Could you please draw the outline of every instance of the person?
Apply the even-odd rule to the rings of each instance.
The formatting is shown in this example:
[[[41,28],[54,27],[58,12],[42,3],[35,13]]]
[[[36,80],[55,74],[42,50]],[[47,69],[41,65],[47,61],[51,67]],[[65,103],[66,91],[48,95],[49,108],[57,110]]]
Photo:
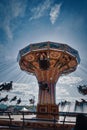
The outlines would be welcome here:
[[[41,69],[46,70],[48,69],[50,65],[49,58],[47,58],[47,54],[48,53],[44,52],[40,54],[38,58],[39,66]]]
[[[76,118],[76,124],[74,128],[74,130],[87,130],[87,117],[83,114],[78,114]]]
[[[17,101],[17,104],[20,104],[21,103],[21,99],[20,97]]]

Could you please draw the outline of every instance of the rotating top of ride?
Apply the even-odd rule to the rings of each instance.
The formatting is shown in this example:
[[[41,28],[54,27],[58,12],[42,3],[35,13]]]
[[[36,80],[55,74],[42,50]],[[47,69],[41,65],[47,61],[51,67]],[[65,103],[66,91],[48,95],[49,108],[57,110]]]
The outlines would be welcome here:
[[[54,79],[59,75],[66,74],[70,73],[76,70],[77,66],[80,62],[80,58],[77,50],[76,50],[65,44],[51,42],[49,41],[47,42],[43,42],[39,43],[31,44],[24,48],[19,51],[18,57],[18,61],[21,69],[33,74],[36,75],[37,78],[39,78],[39,81],[44,80],[48,81]],[[43,78],[41,78],[41,74],[44,75]],[[46,76],[46,80],[45,78]]]

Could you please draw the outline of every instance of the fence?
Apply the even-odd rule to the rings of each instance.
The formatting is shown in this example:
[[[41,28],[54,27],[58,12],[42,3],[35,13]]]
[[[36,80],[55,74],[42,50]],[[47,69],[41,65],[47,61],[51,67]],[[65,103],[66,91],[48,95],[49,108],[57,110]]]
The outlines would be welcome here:
[[[34,128],[35,129],[37,129],[38,125],[38,124],[35,126],[33,125],[30,125],[30,121],[31,123],[32,124],[32,122],[37,122],[35,123],[40,122],[43,124],[45,121],[45,123],[49,123],[49,121],[51,125],[52,123],[51,127],[52,126],[52,130],[53,129],[57,130],[57,124],[62,124],[62,127],[64,130],[65,124],[71,124],[69,125],[73,124],[73,126],[74,126],[76,122],[76,117],[78,114],[82,114],[82,113],[66,112],[59,112],[59,118],[60,117],[62,117],[62,121],[61,118],[59,120],[55,119],[55,116],[58,115],[58,113],[49,113],[52,114],[53,118],[54,119],[43,119],[39,118],[41,119],[37,118],[26,118],[26,115],[30,114],[30,115],[34,114],[32,115],[41,114],[50,114],[48,113],[41,113],[26,111],[20,111],[17,113],[23,117],[20,119],[22,124],[21,126],[19,125],[13,125],[14,118],[11,117],[13,117],[13,113],[12,113],[9,111],[0,111],[0,114],[3,116],[0,116],[0,129],[13,129],[11,130],[15,129],[19,130],[20,128],[20,130],[24,129],[25,130],[27,127],[26,123],[27,121],[29,125],[27,126],[31,128],[35,127]],[[66,120],[67,117],[70,117],[71,119],[70,120]],[[75,121],[71,120],[72,118],[73,116],[75,119],[73,120]],[[87,113],[83,113],[83,115],[87,115]],[[38,128],[38,130],[41,129],[43,128]],[[6,120],[6,124],[5,122]],[[49,124],[48,126],[50,126]],[[45,128],[43,129],[45,130]],[[51,128],[50,129],[51,130]]]

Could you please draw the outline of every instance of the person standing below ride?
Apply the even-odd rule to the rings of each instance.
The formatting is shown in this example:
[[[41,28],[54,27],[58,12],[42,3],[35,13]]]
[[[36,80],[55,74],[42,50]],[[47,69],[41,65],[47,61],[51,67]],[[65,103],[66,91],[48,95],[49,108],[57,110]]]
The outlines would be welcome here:
[[[87,117],[86,116],[82,114],[78,114],[76,118],[76,124],[73,130],[87,130]]]

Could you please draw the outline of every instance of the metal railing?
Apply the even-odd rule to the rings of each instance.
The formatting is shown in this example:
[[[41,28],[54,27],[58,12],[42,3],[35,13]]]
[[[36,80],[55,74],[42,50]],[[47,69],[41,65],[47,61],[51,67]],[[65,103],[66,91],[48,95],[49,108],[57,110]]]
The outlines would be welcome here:
[[[68,121],[67,122],[66,117],[75,117],[75,119],[78,114],[83,114],[81,113],[71,112],[66,112],[52,113],[40,113],[36,112],[24,111],[19,111],[18,113],[22,115],[22,118],[20,119],[22,122],[21,130],[22,129],[24,129],[26,127],[25,122],[28,121],[39,121],[43,122],[44,121],[49,122],[49,121],[53,123],[54,127],[55,130],[56,128],[56,123],[60,123],[60,122],[64,125],[66,123],[73,123],[75,126],[76,120],[74,121]],[[2,125],[4,124],[0,124],[2,126],[3,126],[3,129],[4,127],[5,126],[6,127],[7,126],[10,130],[12,127],[19,129],[17,128],[21,126],[13,125],[12,126],[12,121],[15,119],[11,117],[13,116],[11,115],[15,114],[10,112],[11,111],[3,111],[5,112],[1,111],[0,112],[1,115],[4,114],[8,116],[0,116],[0,120],[4,120],[2,121],[6,120],[10,121],[9,122],[6,126],[4,125],[4,126]],[[53,116],[53,119],[48,120],[50,119],[45,119],[39,118],[41,119],[35,118],[27,118],[24,116],[28,114],[32,114],[36,115],[37,114],[42,114],[40,115],[45,114],[45,115],[49,114]],[[58,120],[57,121],[56,116],[59,115],[59,117],[63,117],[63,119],[62,120]],[[83,113],[84,114],[82,115],[87,115],[87,113]]]

